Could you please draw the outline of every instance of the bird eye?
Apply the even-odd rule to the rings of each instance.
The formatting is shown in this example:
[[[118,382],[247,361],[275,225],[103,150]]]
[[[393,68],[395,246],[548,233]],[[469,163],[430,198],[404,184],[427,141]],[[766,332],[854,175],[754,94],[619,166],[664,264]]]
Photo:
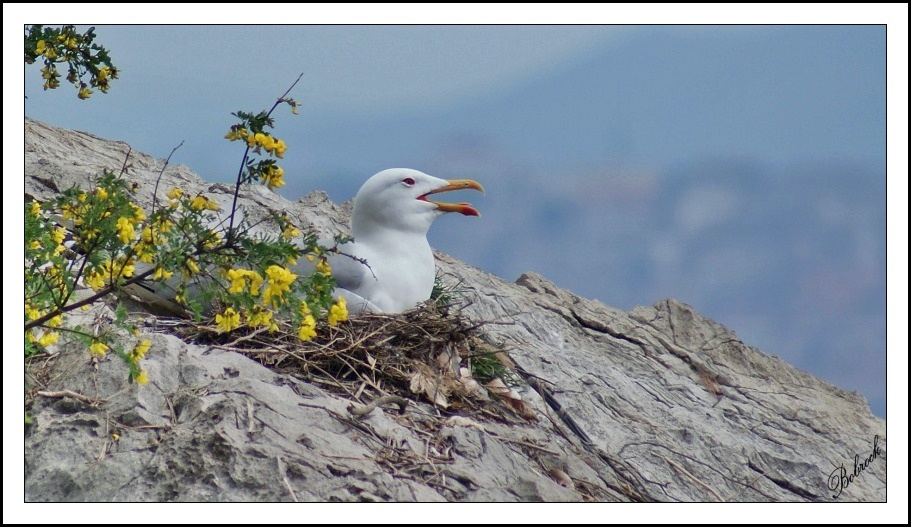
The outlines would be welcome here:
[[[402,181],[406,186],[410,187],[414,185],[415,184],[415,180],[412,178],[409,177],[404,179]]]

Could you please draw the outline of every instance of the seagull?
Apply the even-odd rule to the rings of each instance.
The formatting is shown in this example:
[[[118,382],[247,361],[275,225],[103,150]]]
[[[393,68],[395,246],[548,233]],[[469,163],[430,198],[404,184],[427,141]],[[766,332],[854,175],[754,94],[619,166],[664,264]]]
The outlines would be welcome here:
[[[336,295],[345,298],[350,313],[355,314],[362,312],[401,313],[430,298],[435,276],[435,260],[426,236],[434,220],[445,213],[454,212],[467,216],[480,216],[479,212],[468,203],[448,203],[431,200],[428,196],[446,192],[470,189],[484,192],[481,183],[468,179],[444,180],[413,169],[393,168],[377,173],[366,181],[355,196],[351,221],[351,233],[354,240],[338,245],[328,257],[333,275],[337,283]]]
[[[430,298],[435,278],[435,261],[426,235],[434,219],[450,211],[469,216],[481,216],[469,203],[447,203],[431,200],[428,196],[445,192],[468,189],[484,192],[481,184],[469,179],[443,180],[412,169],[386,169],[368,179],[355,196],[351,224],[352,241],[335,245],[326,256],[337,284],[335,296],[344,298],[350,315],[366,312],[396,314],[415,307]],[[144,281],[126,286],[126,291],[157,314],[180,314],[186,311],[175,301],[180,280],[175,277],[163,282]],[[306,275],[314,272],[313,263],[301,258],[294,268],[297,275]],[[187,294],[192,297],[202,290],[202,284],[193,282],[187,286]],[[148,264],[137,262],[136,267],[139,273],[152,268]],[[334,241],[321,240],[321,246],[333,247]],[[203,277],[202,282],[212,279]]]

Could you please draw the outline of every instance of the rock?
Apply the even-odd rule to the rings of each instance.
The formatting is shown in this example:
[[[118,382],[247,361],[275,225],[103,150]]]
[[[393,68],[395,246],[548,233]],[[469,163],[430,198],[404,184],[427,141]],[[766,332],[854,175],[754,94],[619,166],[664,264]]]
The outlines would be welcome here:
[[[95,365],[86,350],[62,344],[30,412],[25,441],[25,500],[31,501],[886,501],[886,423],[872,414],[863,396],[830,385],[740,341],[735,334],[675,299],[626,312],[577,296],[530,272],[511,283],[438,253],[438,264],[447,280],[462,281],[471,302],[463,311],[494,343],[504,345],[530,385],[521,395],[539,416],[536,421],[478,423],[458,418],[430,431],[420,428],[421,412],[435,412],[426,402],[415,402],[402,417],[390,406],[357,420],[345,411],[351,400],[323,390],[320,384],[278,373],[239,353],[183,342],[150,315],[143,331],[154,344],[143,363],[151,382],[143,387],[127,383],[126,366],[110,354]],[[85,186],[104,169],[120,170],[129,146],[26,119],[25,199],[46,199],[74,184]],[[265,217],[267,210],[285,211],[300,224],[327,234],[345,232],[350,206],[337,206],[319,191],[293,203],[257,185],[241,189],[241,205],[250,219]],[[204,182],[184,166],[169,166],[162,175],[159,194],[176,185],[230,204],[231,186]],[[129,176],[141,184],[136,200],[148,206],[163,160],[133,151]]]

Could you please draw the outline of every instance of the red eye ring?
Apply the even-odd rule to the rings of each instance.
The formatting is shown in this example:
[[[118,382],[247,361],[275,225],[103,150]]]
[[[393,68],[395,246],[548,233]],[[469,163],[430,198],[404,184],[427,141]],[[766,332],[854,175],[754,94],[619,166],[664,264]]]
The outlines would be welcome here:
[[[402,181],[405,185],[410,187],[416,184],[415,180],[412,178],[409,177],[402,180]]]

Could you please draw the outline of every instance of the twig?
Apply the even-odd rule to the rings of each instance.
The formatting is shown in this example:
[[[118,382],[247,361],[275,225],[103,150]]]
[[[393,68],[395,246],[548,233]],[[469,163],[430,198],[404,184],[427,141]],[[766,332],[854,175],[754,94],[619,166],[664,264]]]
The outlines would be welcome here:
[[[402,397],[390,395],[386,395],[376,399],[365,406],[359,407],[355,407],[353,403],[347,407],[348,412],[354,416],[363,417],[369,414],[377,407],[386,404],[393,403],[399,405],[399,413],[403,415],[405,412],[408,404],[408,400]]]
[[[249,158],[250,146],[246,147],[237,175],[229,219],[226,242],[234,242],[234,222],[240,188],[242,181],[243,172],[247,164],[247,159]],[[280,98],[278,98],[266,115],[267,119],[275,109],[284,101],[286,97],[302,78],[303,71]]]
[[[290,494],[293,501],[298,503],[298,500],[287,478],[286,472],[283,468],[282,462],[282,458],[279,456],[276,457],[279,472],[281,476],[283,482]]]
[[[92,406],[99,404],[101,400],[95,400],[88,398],[88,397],[70,390],[64,390],[60,391],[51,392],[47,391],[40,391],[36,393],[39,395],[50,398],[60,398],[69,397],[80,401]]]
[[[562,455],[560,453],[531,443],[526,442],[522,441],[509,439],[495,434],[490,434],[494,437],[505,442],[531,448],[547,453],[558,456]]]
[[[719,502],[724,502],[725,500],[721,495],[710,486],[696,477],[685,469],[684,467],[670,459],[664,456],[658,456],[660,457],[683,473],[696,483],[708,491],[716,497]]]
[[[99,462],[103,460],[107,453],[108,445],[109,447],[110,442],[109,440],[105,440],[102,445],[98,456],[95,462]]]
[[[183,146],[184,142],[183,140],[175,147],[174,147],[166,159],[156,179],[152,199],[152,214],[154,217],[155,210],[158,203],[158,197],[157,192],[164,172],[168,166],[171,158],[178,149]],[[154,225],[150,223],[150,229]]]
[[[246,402],[247,410],[248,424],[248,428],[247,432],[249,436],[252,436],[255,432],[253,405],[249,397]]]

